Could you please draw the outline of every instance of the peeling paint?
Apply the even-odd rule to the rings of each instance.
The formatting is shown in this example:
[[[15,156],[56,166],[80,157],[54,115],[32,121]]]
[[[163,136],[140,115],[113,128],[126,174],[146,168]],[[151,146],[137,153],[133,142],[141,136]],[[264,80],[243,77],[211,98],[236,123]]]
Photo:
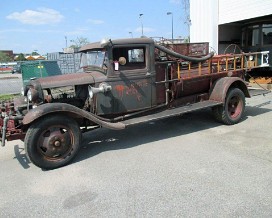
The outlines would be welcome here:
[[[148,84],[146,80],[138,82],[137,83],[131,84],[127,86],[121,85],[117,85],[115,86],[115,90],[116,90],[120,99],[122,99],[124,95],[124,93],[129,96],[136,96],[136,98],[139,102],[140,101],[142,100],[142,96],[139,92],[139,89],[141,89],[148,86]]]

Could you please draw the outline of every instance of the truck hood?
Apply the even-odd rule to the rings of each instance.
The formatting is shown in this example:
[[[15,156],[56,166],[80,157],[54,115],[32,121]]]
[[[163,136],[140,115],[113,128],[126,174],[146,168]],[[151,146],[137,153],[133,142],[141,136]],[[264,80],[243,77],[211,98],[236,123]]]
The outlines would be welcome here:
[[[96,71],[91,72],[77,73],[61,75],[53,76],[42,78],[40,78],[30,81],[30,84],[35,84],[39,83],[42,89],[62,87],[74,85],[80,85],[93,84],[97,82],[101,82],[105,81],[106,77],[105,75],[101,73]]]

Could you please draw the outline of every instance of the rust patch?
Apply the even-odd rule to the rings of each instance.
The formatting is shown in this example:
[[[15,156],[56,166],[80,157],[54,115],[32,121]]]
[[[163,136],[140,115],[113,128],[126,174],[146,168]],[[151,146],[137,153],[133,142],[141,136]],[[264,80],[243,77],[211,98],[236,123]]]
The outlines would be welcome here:
[[[126,95],[132,95],[136,96],[137,100],[140,101],[141,101],[141,96],[138,91],[133,84],[129,86],[126,91]]]
[[[137,82],[133,84],[128,85],[128,86],[121,85],[117,85],[116,84],[115,89],[118,93],[119,98],[123,99],[124,93],[129,96],[135,96],[138,101],[140,101],[142,100],[142,96],[139,92],[139,90],[143,88],[148,86],[148,85],[147,81],[140,81],[142,82]]]
[[[116,87],[115,85],[115,90],[118,92],[119,98],[123,98],[123,96],[125,88],[123,85],[117,85]]]

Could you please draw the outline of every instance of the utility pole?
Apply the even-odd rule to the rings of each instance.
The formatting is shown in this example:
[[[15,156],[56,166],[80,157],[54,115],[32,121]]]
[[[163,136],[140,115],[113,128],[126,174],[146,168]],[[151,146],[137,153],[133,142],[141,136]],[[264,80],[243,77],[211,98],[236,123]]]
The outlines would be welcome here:
[[[65,36],[66,45],[66,49],[68,45],[67,42],[67,36]]]
[[[172,17],[172,44],[173,42],[173,38],[174,40],[173,34],[173,30],[174,32],[173,27],[173,13],[171,12],[167,12],[167,15],[171,15]]]
[[[141,25],[142,35],[143,37],[143,25],[142,18],[143,14],[139,14],[139,18],[141,22]]]

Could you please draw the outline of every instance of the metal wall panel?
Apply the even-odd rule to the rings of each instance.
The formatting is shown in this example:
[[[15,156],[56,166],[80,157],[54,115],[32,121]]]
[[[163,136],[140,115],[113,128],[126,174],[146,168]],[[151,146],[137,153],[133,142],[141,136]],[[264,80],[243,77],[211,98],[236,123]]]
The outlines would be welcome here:
[[[272,14],[272,0],[238,0],[240,1],[234,0],[220,0],[219,3],[219,25],[233,22],[252,18],[259,17]]]
[[[218,48],[218,0],[191,0],[190,3],[190,16],[191,20],[190,33],[190,42],[209,42],[210,46],[217,52]]]
[[[48,60],[56,60],[63,75],[64,74],[74,73],[78,71],[80,66],[80,53],[64,53],[57,52],[53,53],[48,53],[47,56]]]
[[[194,0],[190,0],[190,16],[191,18],[190,35],[191,42],[209,42],[211,47],[218,53],[218,44],[218,25],[231,23],[234,22],[253,18],[260,17],[272,14],[272,0],[261,0],[263,1],[255,0]],[[233,38],[230,32],[222,36],[220,40],[224,40],[229,41]]]

